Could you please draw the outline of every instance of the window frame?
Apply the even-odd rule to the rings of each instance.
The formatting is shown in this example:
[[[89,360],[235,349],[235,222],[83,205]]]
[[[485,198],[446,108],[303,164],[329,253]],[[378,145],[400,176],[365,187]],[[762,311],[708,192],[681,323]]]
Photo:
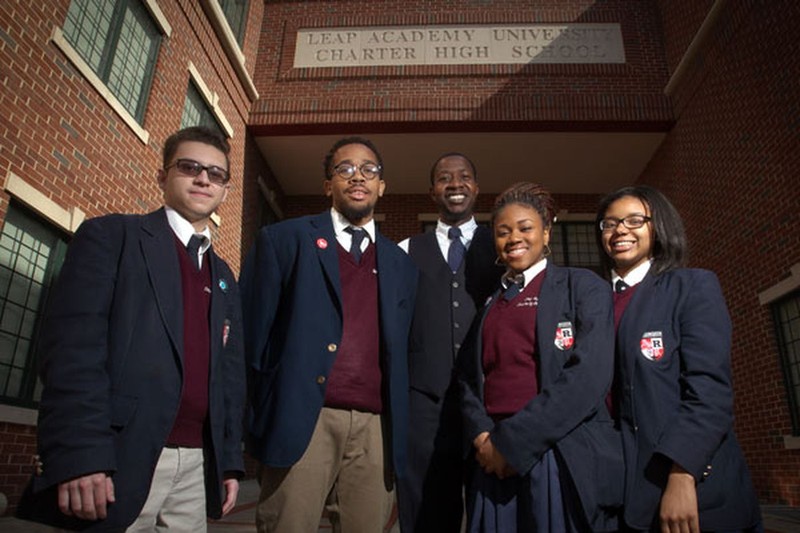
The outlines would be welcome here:
[[[172,29],[160,8],[156,0],[115,0],[115,14],[124,19],[124,15],[130,2],[137,2],[149,13],[151,20],[160,34],[157,44],[148,61],[150,71],[145,75],[146,81],[142,88],[142,96],[136,110],[142,114],[139,118],[128,110],[98,73],[89,64],[67,38],[62,27],[54,26],[50,39],[89,83],[144,144],[149,143],[149,133],[143,126],[147,108],[151,97],[156,67],[164,39],[171,35]],[[103,56],[110,55],[119,43],[117,40],[112,46],[103,45]],[[108,69],[113,68],[113,62],[109,62]],[[71,0],[70,7],[75,0]]]
[[[793,300],[800,309],[800,289],[796,289],[782,297],[770,303],[770,307],[778,350],[779,360],[784,382],[789,412],[792,424],[792,436],[800,438],[800,378],[795,382],[792,376],[793,364],[789,359],[787,348],[789,343],[796,343],[800,346],[800,337],[788,339],[784,333],[784,324],[781,318],[781,306]],[[800,370],[800,355],[795,363]]]
[[[789,275],[785,277],[773,285],[765,289],[758,293],[758,299],[760,304],[769,308],[765,310],[772,316],[773,311],[771,307],[773,303],[781,301],[783,298],[791,295],[800,288],[800,263],[796,263],[789,268]],[[800,449],[800,432],[793,422],[792,427],[793,427],[792,434],[783,436],[784,449],[793,450]],[[783,372],[784,367],[782,357],[782,353],[779,353],[781,370]],[[783,350],[779,343],[779,337],[776,336],[776,349]],[[777,323],[773,320],[774,335],[777,335]],[[785,388],[785,392],[788,396],[789,390]]]
[[[38,372],[37,349],[43,316],[49,304],[50,290],[58,275],[63,264],[70,237],[65,231],[38,214],[24,203],[12,198],[0,229],[0,235],[4,235],[10,214],[38,225],[45,229],[54,242],[51,252],[47,259],[41,284],[41,292],[36,302],[35,315],[22,372],[20,389],[15,396],[7,395],[8,375],[5,382],[0,383],[0,404],[26,408],[37,408],[39,401],[36,394],[41,391],[38,382]],[[9,300],[7,291],[0,306],[0,311],[4,311]],[[9,368],[9,373],[15,368],[13,359],[8,364],[1,363]],[[18,332],[7,332],[15,337],[18,343],[21,337]],[[11,268],[12,275],[20,272]],[[16,253],[15,260],[19,260],[20,254]],[[29,276],[23,276],[30,281]]]

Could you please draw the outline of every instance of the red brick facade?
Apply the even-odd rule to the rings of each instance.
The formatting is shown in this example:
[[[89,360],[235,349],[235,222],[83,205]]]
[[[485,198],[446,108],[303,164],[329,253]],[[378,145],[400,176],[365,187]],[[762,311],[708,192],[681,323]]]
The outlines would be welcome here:
[[[715,269],[725,289],[735,326],[733,370],[736,393],[736,425],[762,501],[800,506],[800,449],[786,449],[783,438],[793,432],[769,307],[759,304],[758,294],[779,282],[800,259],[800,138],[800,58],[796,37],[800,6],[795,0],[640,0],[511,0],[500,2],[413,0],[398,2],[370,0],[250,1],[244,44],[245,67],[259,95],[255,101],[225,50],[204,6],[209,0],[155,0],[173,31],[163,39],[142,127],[150,134],[146,144],[139,139],[51,39],[53,28],[63,26],[70,0],[39,1],[3,0],[0,9],[0,224],[15,194],[6,190],[12,174],[64,210],[79,208],[89,217],[112,212],[146,212],[161,205],[161,192],[154,181],[163,142],[179,125],[192,65],[219,99],[219,108],[231,126],[233,188],[222,208],[215,247],[236,271],[264,215],[259,179],[271,189],[285,217],[318,212],[331,205],[322,195],[285,197],[255,141],[258,135],[520,131],[664,131],[667,137],[639,179],[665,190],[684,216],[689,234],[692,265]],[[292,68],[296,33],[299,28],[411,25],[541,23],[553,22],[619,22],[625,42],[625,64],[585,65],[560,64],[362,67],[329,69]],[[0,422],[0,490],[15,504],[34,454],[35,427]],[[419,214],[434,212],[428,194],[392,195],[390,182],[388,193],[378,204],[384,234],[397,241],[420,230]],[[557,195],[559,207],[573,213],[594,213],[597,194]],[[480,198],[477,211],[489,212],[493,198],[487,193]]]
[[[759,304],[758,294],[786,277],[791,267],[800,261],[800,124],[800,56],[793,32],[800,19],[800,5],[789,0],[772,2],[727,2],[709,41],[678,86],[674,97],[676,124],[640,179],[665,191],[684,217],[689,237],[691,264],[712,269],[720,276],[734,324],[733,354],[736,430],[742,442],[761,501],[800,506],[800,449],[785,450],[783,436],[793,434],[770,308]],[[692,13],[695,3],[662,0],[665,29],[682,27],[684,12]],[[678,31],[677,40],[685,44],[686,38]]]

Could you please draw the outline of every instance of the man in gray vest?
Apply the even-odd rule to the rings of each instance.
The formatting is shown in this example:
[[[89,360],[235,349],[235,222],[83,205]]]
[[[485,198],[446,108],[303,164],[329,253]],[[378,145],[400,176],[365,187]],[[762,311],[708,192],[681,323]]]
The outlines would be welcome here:
[[[407,476],[398,483],[398,502],[402,532],[460,532],[463,513],[462,489],[463,477],[461,422],[457,391],[452,381],[453,363],[474,316],[498,285],[503,269],[494,264],[496,255],[490,230],[476,224],[473,209],[479,191],[475,166],[464,154],[447,152],[437,160],[431,171],[431,197],[438,207],[439,217],[435,231],[419,234],[399,243],[420,270],[416,304],[409,343],[410,419]]]

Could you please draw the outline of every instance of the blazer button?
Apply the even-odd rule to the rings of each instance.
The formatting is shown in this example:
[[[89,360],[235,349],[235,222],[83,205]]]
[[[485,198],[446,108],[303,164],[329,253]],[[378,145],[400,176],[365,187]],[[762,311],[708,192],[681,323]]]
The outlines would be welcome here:
[[[453,281],[452,283],[452,287],[454,288],[458,288],[459,287],[459,283],[457,281]]]
[[[330,343],[327,347],[328,351],[331,352],[335,352],[337,349],[338,348],[336,344],[334,343]]]
[[[326,379],[326,377],[322,375],[319,375],[316,379],[317,383],[321,385],[325,383]]]
[[[453,301],[452,304],[452,305],[454,308],[458,308],[460,305],[461,304],[457,301]]]

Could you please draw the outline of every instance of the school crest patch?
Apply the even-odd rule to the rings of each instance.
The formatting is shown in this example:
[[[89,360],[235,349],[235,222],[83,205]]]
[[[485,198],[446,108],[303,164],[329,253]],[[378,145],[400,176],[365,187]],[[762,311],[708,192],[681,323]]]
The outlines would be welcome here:
[[[663,335],[661,331],[652,331],[650,332],[645,332],[640,341],[640,349],[644,357],[652,361],[657,361],[663,357],[664,353]]]
[[[574,343],[573,330],[573,326],[571,322],[558,322],[554,343],[559,350],[566,350],[571,348]]]

